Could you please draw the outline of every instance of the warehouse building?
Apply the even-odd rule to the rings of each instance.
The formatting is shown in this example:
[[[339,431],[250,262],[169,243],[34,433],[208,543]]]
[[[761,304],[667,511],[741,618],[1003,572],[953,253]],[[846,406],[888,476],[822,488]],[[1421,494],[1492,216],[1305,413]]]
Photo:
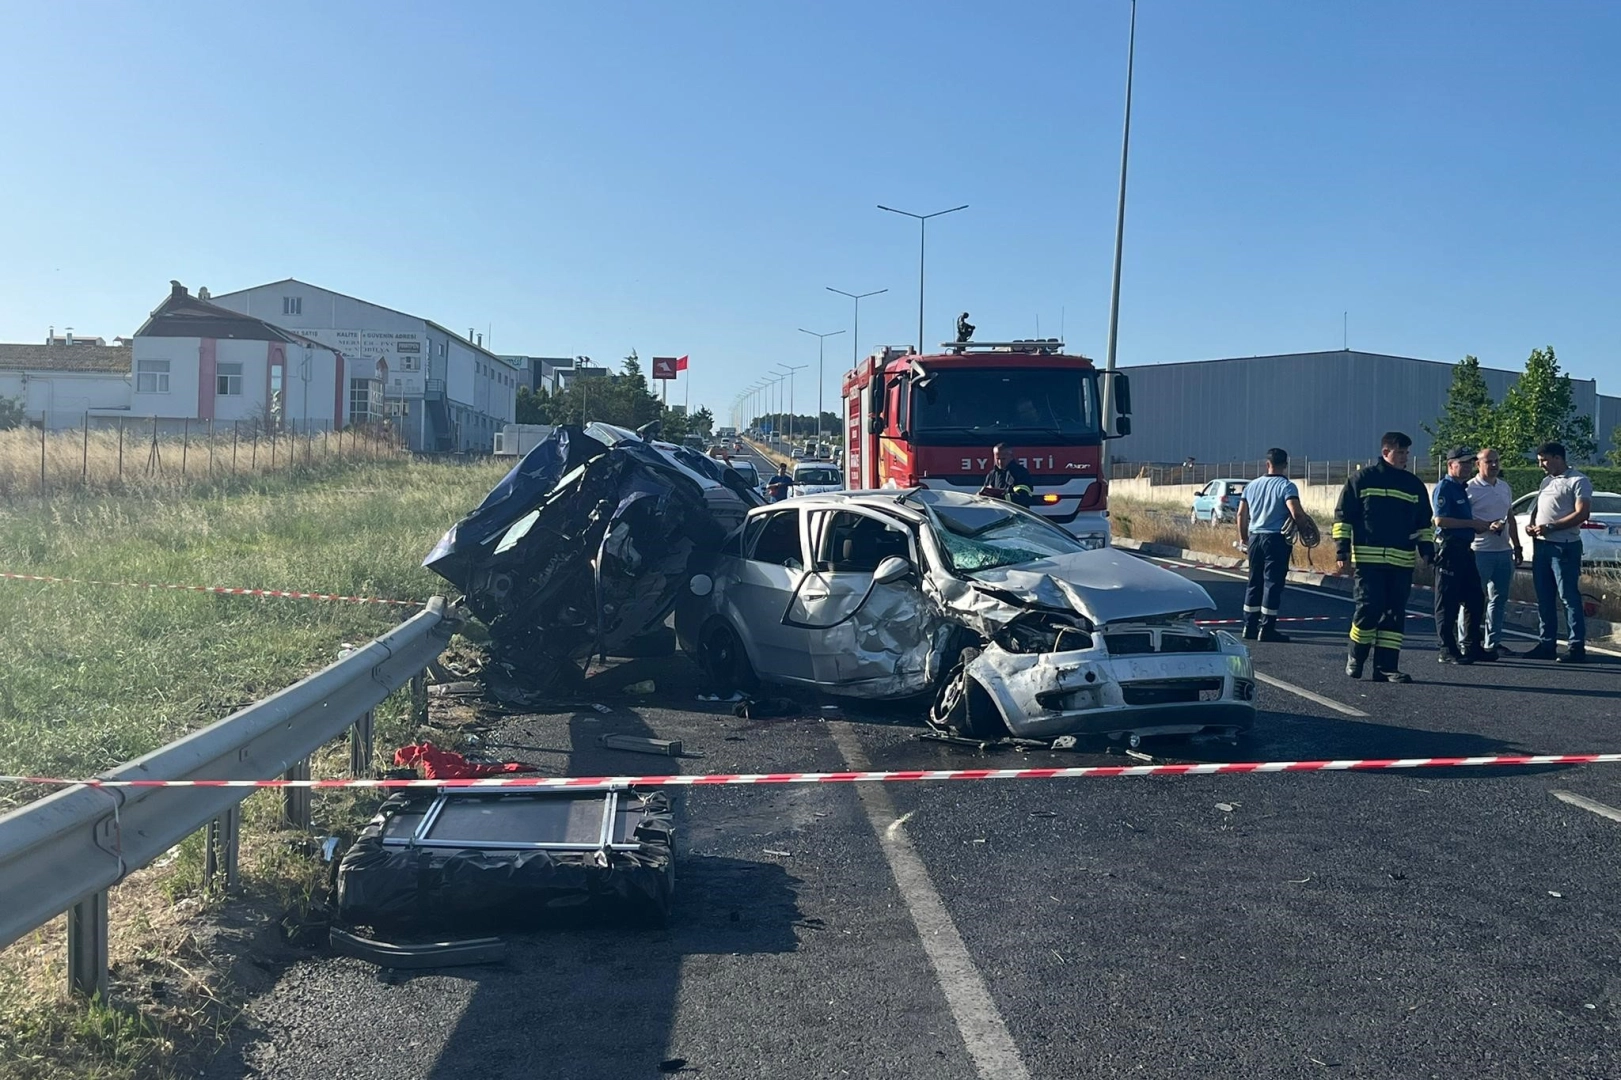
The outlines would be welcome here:
[[[1120,463],[1179,463],[1190,457],[1203,463],[1255,461],[1271,446],[1285,447],[1295,461],[1365,461],[1377,456],[1381,433],[1400,429],[1413,437],[1418,454],[1428,454],[1431,440],[1422,427],[1442,415],[1455,364],[1348,350],[1131,366],[1124,368],[1131,380],[1133,434],[1111,444],[1110,457]],[[1572,379],[1577,412],[1594,418],[1600,456],[1613,447],[1610,435],[1621,421],[1621,398],[1599,394],[1594,380]],[[1500,402],[1519,372],[1481,368],[1492,398]]]
[[[403,431],[412,450],[420,452],[490,451],[495,433],[514,420],[520,373],[516,365],[485,348],[480,336],[470,331],[465,338],[430,320],[292,279],[288,279],[208,298],[212,303],[267,321],[336,350],[353,359],[363,359],[383,372],[380,401],[370,404],[373,413],[390,417]]]

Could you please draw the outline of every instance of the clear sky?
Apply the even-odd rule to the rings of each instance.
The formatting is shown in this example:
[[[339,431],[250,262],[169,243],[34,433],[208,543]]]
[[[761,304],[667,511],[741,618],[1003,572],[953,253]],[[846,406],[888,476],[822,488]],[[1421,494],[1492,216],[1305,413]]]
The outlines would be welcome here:
[[[796,331],[849,327],[851,303],[824,290],[891,290],[862,304],[861,350],[916,338],[917,224],[875,209],[878,202],[922,212],[971,204],[929,228],[927,340],[939,343],[966,309],[986,340],[1059,333],[1085,355],[1104,356],[1124,80],[1128,0],[1037,2],[362,3],[0,3],[7,44],[0,84],[0,341],[43,341],[48,324],[109,337],[132,332],[175,279],[221,292],[292,276],[462,328],[487,329],[496,351],[595,357],[690,353],[691,397],[725,418],[736,389],[778,363],[816,363],[816,341]],[[1340,348],[1344,310],[1352,348],[1516,368],[1533,346],[1554,344],[1570,373],[1621,394],[1621,3],[1614,0],[1355,0],[1141,0],[1119,355],[1124,364]],[[850,358],[849,334],[828,340],[827,402]],[[797,383],[799,412],[815,402],[809,379]]]

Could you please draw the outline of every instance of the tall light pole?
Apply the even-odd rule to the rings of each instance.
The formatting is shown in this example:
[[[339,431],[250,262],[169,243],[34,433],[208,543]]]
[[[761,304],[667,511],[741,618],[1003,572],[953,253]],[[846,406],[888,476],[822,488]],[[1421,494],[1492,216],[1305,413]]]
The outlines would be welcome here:
[[[791,449],[793,435],[794,405],[794,375],[797,371],[805,369],[809,365],[793,365],[779,364],[788,382],[788,412],[787,416],[788,440]]]
[[[852,333],[852,371],[859,365],[859,304],[862,299],[888,292],[887,288],[859,294],[853,294],[831,287],[826,286],[827,290],[852,299],[854,310]]]
[[[1104,392],[1102,406],[1102,422],[1106,431],[1114,421],[1114,374],[1116,367],[1116,351],[1126,192],[1133,73],[1136,0],[1131,0],[1130,27],[1128,37],[1128,63],[1122,148],[1109,320],[1106,349]],[[1102,478],[1108,479],[1108,444],[1106,439],[1100,448],[1101,465],[1100,472]]]
[[[919,313],[918,336],[917,346],[919,354],[925,353],[923,340],[924,332],[924,280],[926,229],[927,221],[932,218],[966,209],[968,204],[927,214],[918,214],[885,206],[880,204],[878,209],[917,219],[920,225]]]
[[[824,346],[826,337],[845,333],[841,330],[824,333],[819,333],[802,328],[798,328],[800,332],[808,334],[818,339],[818,384],[817,443],[819,447],[822,443],[823,429],[822,422],[823,400],[823,393],[825,386],[824,361]]]

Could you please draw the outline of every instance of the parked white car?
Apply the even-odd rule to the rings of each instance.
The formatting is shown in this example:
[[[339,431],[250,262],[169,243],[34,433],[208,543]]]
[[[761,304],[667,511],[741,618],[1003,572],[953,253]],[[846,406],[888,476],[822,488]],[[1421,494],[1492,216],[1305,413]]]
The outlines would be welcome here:
[[[753,510],[716,556],[692,565],[693,575],[676,608],[676,635],[718,688],[748,688],[759,681],[801,685],[852,697],[888,700],[935,694],[931,724],[972,738],[1048,738],[1069,734],[1144,735],[1242,732],[1253,725],[1255,685],[1250,656],[1236,636],[1196,625],[1194,613],[1214,608],[1208,593],[1194,581],[1113,548],[1090,550],[1058,526],[1007,502],[946,490],[821,493]]]
[[[1583,564],[1621,564],[1621,495],[1613,492],[1594,492],[1590,519],[1580,527]],[[1521,534],[1524,539],[1531,508],[1538,493],[1532,491],[1516,499],[1510,508]],[[1526,540],[1526,551],[1528,563],[1530,555],[1530,543]]]

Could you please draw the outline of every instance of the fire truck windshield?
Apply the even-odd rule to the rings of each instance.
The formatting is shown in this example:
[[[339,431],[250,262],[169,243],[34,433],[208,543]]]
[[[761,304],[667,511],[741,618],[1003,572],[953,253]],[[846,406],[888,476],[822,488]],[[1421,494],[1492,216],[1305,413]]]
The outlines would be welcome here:
[[[1091,369],[1000,368],[938,371],[913,393],[910,429],[913,440],[922,445],[965,445],[1003,438],[1034,439],[1057,445],[1078,445],[1100,442],[1098,394],[1095,373]]]

